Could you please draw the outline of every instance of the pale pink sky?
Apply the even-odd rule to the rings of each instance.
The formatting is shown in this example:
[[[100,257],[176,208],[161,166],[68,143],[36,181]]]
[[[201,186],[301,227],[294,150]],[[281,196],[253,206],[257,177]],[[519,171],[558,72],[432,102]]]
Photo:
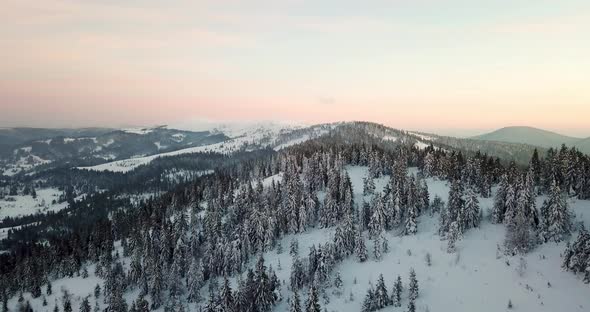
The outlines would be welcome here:
[[[0,126],[42,126],[61,127],[146,125],[176,123],[191,119],[246,120],[291,120],[311,123],[344,120],[367,120],[407,129],[465,132],[514,125],[528,125],[580,136],[590,136],[590,39],[590,5],[589,1],[507,0],[472,1],[462,0],[377,1],[235,0],[160,1],[4,0],[0,17]]]

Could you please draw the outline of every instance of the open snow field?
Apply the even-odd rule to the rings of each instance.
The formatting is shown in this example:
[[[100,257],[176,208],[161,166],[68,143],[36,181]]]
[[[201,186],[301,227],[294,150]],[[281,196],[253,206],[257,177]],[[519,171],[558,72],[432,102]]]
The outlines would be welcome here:
[[[539,246],[520,260],[520,256],[510,257],[497,252],[497,246],[504,244],[505,226],[492,224],[488,221],[487,216],[493,200],[480,198],[480,206],[484,211],[484,220],[480,228],[469,230],[457,244],[458,252],[451,254],[446,252],[446,241],[441,241],[438,233],[438,213],[431,217],[427,213],[419,218],[418,234],[414,236],[397,236],[395,231],[387,233],[390,251],[379,261],[372,258],[372,241],[366,240],[370,256],[368,261],[361,263],[352,257],[337,265],[336,271],[340,271],[343,282],[343,294],[339,297],[332,295],[333,288],[324,289],[330,296],[330,303],[321,300],[320,305],[330,311],[347,312],[360,311],[369,283],[375,284],[379,274],[383,274],[389,292],[397,275],[401,275],[404,285],[402,308],[387,307],[381,311],[407,311],[407,285],[410,268],[415,268],[420,288],[420,295],[416,302],[417,311],[474,311],[489,312],[506,311],[509,299],[513,304],[513,311],[573,311],[590,311],[590,287],[583,283],[580,277],[561,269],[561,253],[565,247],[565,241],[559,244],[551,243]],[[285,282],[282,286],[283,301],[277,304],[274,311],[288,311],[287,299],[292,295],[287,288],[292,260],[289,254],[289,244],[294,239],[298,239],[300,256],[306,257],[310,246],[323,243],[332,239],[334,228],[324,229],[311,229],[304,234],[286,236],[281,241],[283,252],[279,255],[276,249],[265,253],[266,265],[274,268],[279,279]],[[61,302],[59,289],[63,287],[73,294],[73,310],[77,311],[82,298],[92,293],[94,286],[102,281],[93,274],[94,266],[88,268],[90,275],[86,280],[78,277],[53,281],[54,294],[47,298],[48,306],[41,307],[41,298],[31,299],[29,293],[24,294],[25,299],[30,301],[35,311],[51,311],[56,302]],[[347,167],[353,184],[355,200],[357,205],[362,198],[362,180],[369,171],[363,167]],[[576,214],[576,221],[582,221],[586,224],[590,223],[590,202],[571,199],[569,203],[571,211]],[[445,182],[428,178],[427,180],[431,199],[437,194],[446,202],[449,188]],[[388,176],[375,180],[377,192],[381,191],[388,181]],[[125,294],[128,304],[137,297],[137,290]],[[263,181],[266,188],[274,180],[280,179],[281,175],[276,175]],[[429,267],[425,260],[426,253],[431,253],[432,263]],[[16,297],[9,300],[10,309],[17,307]],[[304,291],[299,293],[304,302],[308,294]],[[98,301],[101,308],[105,308],[102,296]],[[537,209],[541,205],[543,198],[537,198]],[[90,304],[94,307],[95,299],[91,295]],[[257,259],[253,258],[249,263],[253,267]],[[196,305],[190,305],[191,310],[198,311]],[[207,286],[202,291],[206,299]],[[235,278],[231,278],[232,284],[235,288]],[[412,168],[410,174],[417,171]],[[571,238],[576,239],[577,232]]]
[[[4,199],[0,199],[0,220],[6,217],[11,217],[11,218],[34,214],[37,213],[45,213],[51,211],[58,211],[67,207],[67,202],[57,203],[59,197],[63,192],[53,188],[48,188],[44,189],[40,189],[36,190],[37,195],[36,199],[29,195],[8,196]],[[55,200],[56,204],[52,204],[53,200]],[[14,199],[14,201],[9,200],[9,198]]]
[[[6,165],[5,169],[0,169],[0,175],[13,176],[23,171],[30,170],[37,166],[50,163],[52,161],[43,159],[35,155],[31,155],[28,157],[20,157],[16,162]],[[22,149],[27,150],[30,152],[31,147],[27,147]]]

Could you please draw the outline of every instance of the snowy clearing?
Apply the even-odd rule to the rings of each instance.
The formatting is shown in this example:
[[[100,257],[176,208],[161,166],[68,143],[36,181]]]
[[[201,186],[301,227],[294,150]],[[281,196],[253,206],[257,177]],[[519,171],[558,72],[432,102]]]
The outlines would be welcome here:
[[[55,212],[63,209],[67,207],[67,202],[57,203],[59,197],[63,192],[53,188],[49,188],[45,189],[40,189],[36,190],[37,195],[36,199],[29,195],[8,196],[4,199],[0,199],[0,220],[6,217],[10,217],[12,218],[39,213],[45,213],[51,211]],[[52,203],[55,199],[56,203]]]

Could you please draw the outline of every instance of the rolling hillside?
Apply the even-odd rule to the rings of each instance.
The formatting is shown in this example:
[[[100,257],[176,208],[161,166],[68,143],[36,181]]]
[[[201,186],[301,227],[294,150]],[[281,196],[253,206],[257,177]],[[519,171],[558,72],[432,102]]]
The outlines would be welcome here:
[[[576,146],[581,152],[590,153],[590,138],[583,139],[559,134],[554,132],[532,127],[518,126],[512,127],[505,127],[492,132],[473,137],[471,138],[474,139],[488,141],[527,144],[547,148],[558,147],[564,144],[568,146]]]

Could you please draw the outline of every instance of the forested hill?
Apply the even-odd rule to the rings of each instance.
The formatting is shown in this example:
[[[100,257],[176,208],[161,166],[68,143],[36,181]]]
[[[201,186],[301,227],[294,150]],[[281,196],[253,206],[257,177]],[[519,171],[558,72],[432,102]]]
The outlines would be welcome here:
[[[485,311],[513,309],[552,311],[561,306],[571,311],[584,309],[589,273],[590,238],[578,221],[585,220],[590,196],[590,158],[574,149],[549,150],[546,155],[533,154],[526,167],[475,152],[462,152],[451,147],[425,143],[429,138],[368,123],[355,123],[338,126],[327,134],[216,168],[163,194],[135,202],[111,189],[74,202],[62,220],[43,227],[43,222],[15,232],[0,259],[0,287],[3,305],[9,309],[107,311],[307,311],[375,311],[388,307],[411,311],[479,309]],[[485,293],[490,284],[497,291]],[[489,294],[495,301],[485,304]]]

